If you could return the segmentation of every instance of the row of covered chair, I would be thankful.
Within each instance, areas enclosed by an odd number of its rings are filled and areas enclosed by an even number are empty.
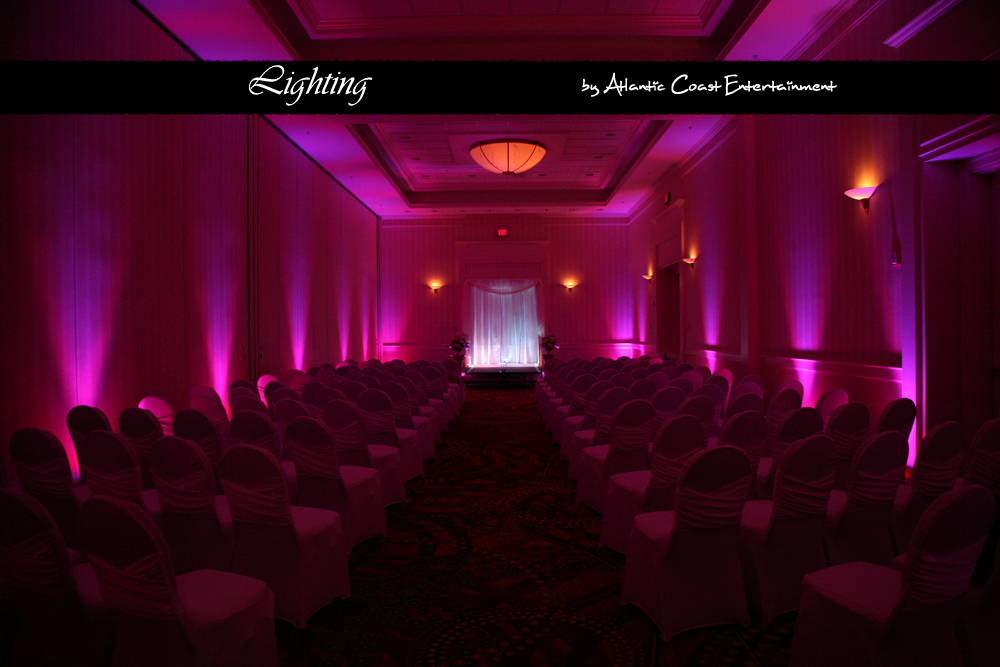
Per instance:
[[[665,640],[684,630],[715,623],[748,622],[750,610],[766,622],[805,603],[801,593],[804,576],[862,560],[873,568],[888,568],[897,554],[913,551],[918,527],[936,501],[960,486],[991,501],[977,504],[989,525],[1000,475],[994,463],[1000,458],[1000,419],[985,423],[967,447],[959,424],[945,423],[929,431],[919,452],[911,480],[904,481],[909,436],[916,410],[907,398],[888,404],[872,429],[868,411],[861,403],[850,403],[844,390],[830,390],[812,407],[802,407],[801,386],[790,382],[775,393],[765,413],[762,402],[763,384],[756,375],[742,380],[714,412],[694,410],[694,390],[676,381],[686,374],[693,385],[709,371],[620,359],[614,375],[602,370],[610,360],[548,364],[546,377],[536,388],[540,407],[556,431],[562,423],[562,452],[570,461],[570,476],[577,479],[577,501],[603,513],[601,544],[627,554],[623,600],[636,603],[656,621]],[[720,471],[748,467],[748,481],[715,480],[726,491],[709,502],[697,492],[681,489],[684,479],[704,485],[714,472],[687,470],[693,461],[718,450],[729,450],[712,466]],[[996,548],[996,523],[974,547],[973,565],[987,560],[990,573]],[[695,526],[707,530],[714,537],[685,535]],[[951,573],[968,581],[973,570],[959,568]],[[639,383],[652,378],[658,385],[654,393]],[[700,539],[705,550],[696,557],[693,545]],[[718,388],[730,385],[731,376],[722,375]],[[729,411],[734,403],[748,409]]]

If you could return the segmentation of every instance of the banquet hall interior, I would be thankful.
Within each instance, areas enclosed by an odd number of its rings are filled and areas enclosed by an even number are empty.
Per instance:
[[[1000,115],[990,109],[941,114],[865,114],[865,102],[826,114],[632,113],[534,113],[530,89],[498,92],[475,80],[475,61],[538,61],[659,62],[676,75],[688,61],[989,61],[1000,60],[1000,15],[994,0],[451,0],[15,0],[0,7],[2,61],[242,61],[332,63],[357,94],[364,61],[470,62],[470,91],[523,97],[523,114],[426,114],[401,91],[398,113],[366,114],[364,100],[338,114],[36,114],[0,116],[0,361],[7,380],[0,389],[0,664],[424,665],[1000,664],[1000,575],[994,574],[1000,472]],[[735,519],[698,499],[736,489]],[[859,520],[885,477],[893,478],[887,504]],[[923,81],[929,96],[949,96],[948,81]],[[879,471],[861,474],[879,445]],[[179,479],[182,458],[202,472]],[[738,429],[759,418],[757,440]]]

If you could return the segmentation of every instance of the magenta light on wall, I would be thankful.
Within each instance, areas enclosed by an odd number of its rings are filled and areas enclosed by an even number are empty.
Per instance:
[[[869,212],[869,207],[870,199],[877,189],[877,185],[872,187],[865,187],[850,189],[844,192],[845,195],[861,202],[866,214]]]

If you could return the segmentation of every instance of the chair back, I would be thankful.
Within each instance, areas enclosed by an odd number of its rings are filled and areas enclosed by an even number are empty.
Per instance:
[[[779,429],[787,415],[801,408],[802,398],[802,392],[789,386],[775,394],[768,404],[766,415],[769,426],[769,437],[773,440],[777,439]],[[822,420],[820,416],[820,424],[822,429]]]
[[[389,397],[392,404],[396,427],[400,428],[415,429],[410,404],[410,397],[405,387],[393,380],[382,385],[378,389],[382,391]]]
[[[74,446],[78,448],[83,437],[88,433],[94,430],[114,431],[106,415],[98,408],[85,405],[78,405],[71,409],[67,416],[67,424]]]
[[[125,408],[119,416],[119,432],[128,439],[139,459],[144,489],[153,489],[152,479],[149,474],[149,453],[153,442],[165,435],[161,423],[153,413],[148,410],[140,408]]]
[[[50,604],[68,604],[80,611],[79,595],[68,557],[65,541],[55,521],[40,502],[30,495],[0,488],[0,515],[3,519],[0,523],[0,574],[8,587],[22,595],[30,595],[44,607]]]
[[[725,413],[726,420],[742,412],[751,411],[760,412],[763,416],[764,410],[762,399],[756,393],[747,392],[730,401]]]
[[[757,397],[763,403],[762,399],[763,395],[763,390],[760,386],[753,382],[744,382],[733,387],[730,393],[729,400],[729,406],[746,395],[752,395]],[[760,412],[765,412],[763,406]]]
[[[220,470],[221,481],[230,509],[235,528],[237,524],[293,527],[293,522],[289,494],[284,475],[277,459],[264,449],[244,444],[235,444],[223,454]]]
[[[268,402],[269,391],[268,386],[275,382],[279,383],[274,386],[280,386],[282,385],[276,376],[265,374],[258,377],[257,385],[261,400],[265,402]]]
[[[202,385],[193,387],[189,393],[189,400],[197,396],[209,398],[221,402],[221,398],[216,390],[208,386]]]
[[[322,411],[329,402],[333,400],[346,400],[346,396],[338,389],[327,387],[325,387],[318,391],[314,399],[313,405]]]
[[[634,399],[650,400],[657,392],[659,390],[656,384],[651,380],[644,378],[635,381],[629,388],[632,393]]]
[[[609,379],[614,386],[628,388],[630,388],[635,381],[632,375],[623,372],[619,372]]]
[[[347,400],[356,403],[361,393],[370,389],[368,386],[361,382],[356,380],[352,380],[345,383],[340,389],[345,396]]]
[[[822,432],[822,417],[816,409],[807,407],[797,409],[787,413],[780,424],[776,434],[774,455],[775,463],[779,463],[784,453],[791,444],[797,441]]]
[[[967,590],[978,557],[986,541],[995,510],[995,499],[988,490],[978,485],[970,485],[944,494],[934,501],[922,515],[906,553],[903,575],[903,589],[896,607],[897,611],[920,606],[937,604],[955,599]]]
[[[287,426],[286,439],[296,471],[296,475],[300,478],[300,487],[303,486],[301,478],[308,477],[340,480],[340,474],[336,446],[333,435],[323,422],[307,417],[297,417]]]
[[[272,412],[274,423],[285,427],[294,419],[301,416],[309,416],[309,410],[301,401],[291,398],[285,398],[277,401],[273,405]],[[281,426],[279,426],[279,433],[281,430]]]
[[[584,397],[583,413],[584,417],[581,427],[583,429],[592,429],[596,428],[596,422],[597,406],[601,396],[608,390],[615,386],[609,380],[598,380],[589,386]]]
[[[362,377],[358,378],[357,382],[359,382],[369,389],[375,389],[379,387],[382,382],[373,375],[375,374],[363,374]]]
[[[705,449],[707,441],[701,422],[691,415],[680,415],[664,423],[656,432],[653,439],[650,463],[651,476],[643,506],[644,512],[673,510],[675,499],[677,482],[685,466],[693,454]]]
[[[278,459],[282,459],[282,448],[281,439],[277,428],[269,416],[255,411],[244,411],[234,414],[231,424],[230,429],[233,442],[252,445],[264,448]]]
[[[759,394],[762,398],[765,387],[765,383],[762,377],[757,374],[749,374],[741,378],[739,385],[750,384],[754,385],[753,390]]]
[[[283,383],[276,380],[271,380],[264,388],[264,401],[270,406],[274,401],[274,394],[280,389],[288,387]]]
[[[963,429],[960,423],[953,421],[948,421],[933,427],[925,436],[917,452],[912,475],[913,492],[928,497],[936,497],[952,489],[966,455],[965,440]]]
[[[787,520],[793,521],[813,516],[826,517],[829,498],[836,470],[837,456],[836,446],[829,437],[820,433],[794,442],[788,447],[777,468],[774,485],[772,521]]]
[[[732,416],[724,424],[719,437],[719,445],[733,446],[743,451],[748,456],[754,475],[756,475],[760,460],[764,453],[767,443],[767,424],[766,419],[760,411],[749,410]]]
[[[726,396],[725,391],[716,384],[707,382],[693,392],[693,396],[704,396],[709,398],[712,402],[714,406],[716,420],[721,418]]]
[[[190,516],[195,515],[214,515],[216,482],[212,466],[204,452],[195,442],[175,436],[166,436],[153,443],[150,455],[150,466],[160,504],[165,518],[170,514]]]
[[[189,407],[206,415],[212,420],[218,431],[221,442],[221,447],[224,449],[229,443],[231,439],[229,431],[229,416],[220,399],[215,395],[214,397],[199,395],[195,395],[190,398]]]
[[[637,399],[622,404],[615,413],[610,432],[610,448],[604,465],[605,473],[608,477],[615,474],[648,469],[648,453],[653,434],[655,414],[652,404],[645,400]]]
[[[73,491],[73,478],[66,450],[57,437],[49,431],[33,428],[22,428],[12,434],[8,451],[16,475],[22,491],[38,499],[57,523],[67,544],[74,549],[77,545],[76,528],[78,504]]]
[[[237,413],[245,411],[253,411],[270,416],[271,413],[267,406],[256,396],[244,395],[246,396],[238,396],[230,399],[230,407],[234,417]]]
[[[848,472],[857,450],[865,440],[869,431],[870,421],[870,415],[867,406],[858,402],[846,404],[836,408],[830,416],[825,428],[826,434],[832,438],[838,448],[838,472],[834,485],[835,489],[843,490],[846,486]]]
[[[658,429],[675,417],[678,413],[679,408],[687,397],[681,388],[668,386],[655,394],[650,401],[652,404],[656,413],[656,417],[655,428]]]
[[[325,387],[325,385],[313,379],[312,381],[306,383],[301,389],[301,393],[303,401],[308,404],[314,404],[315,397],[317,392]]]
[[[671,380],[668,374],[657,371],[653,371],[645,378],[654,383],[658,391],[663,389],[669,386]]]
[[[876,423],[875,431],[880,432],[888,430],[895,430],[900,432],[909,439],[916,416],[916,406],[911,399],[904,397],[890,402],[884,407]]]
[[[673,380],[672,380],[669,386],[679,388],[687,396],[694,392],[695,386],[693,382],[689,378],[683,377],[679,377]]]
[[[825,392],[817,401],[815,406],[820,412],[824,421],[824,429],[825,429],[833,412],[838,408],[849,403],[849,398],[848,394],[844,389],[838,388],[834,388]]]
[[[365,427],[366,436],[368,444],[375,444],[399,447],[399,441],[395,425],[395,416],[392,401],[386,393],[376,389],[370,389],[361,393],[358,398],[357,406]]]
[[[846,491],[845,513],[863,509],[886,508],[891,511],[905,471],[908,453],[908,444],[903,435],[895,431],[887,431],[870,437],[856,450],[847,478]]]
[[[206,415],[198,410],[188,409],[176,413],[174,421],[174,435],[193,441],[204,451],[213,468],[217,468],[221,460],[221,439],[215,423]]]
[[[714,436],[717,431],[715,415],[715,406],[709,397],[697,395],[692,395],[685,399],[685,400],[678,409],[677,414],[686,414],[694,416],[701,421],[707,438]]]
[[[77,451],[81,472],[86,479],[91,496],[105,496],[142,506],[142,477],[138,457],[128,440],[123,435],[95,429],[83,437]]]
[[[173,406],[167,399],[157,396],[147,396],[139,402],[138,407],[150,411],[159,421],[163,430],[164,435],[172,435],[173,420],[175,413]]]
[[[323,420],[329,429],[334,440],[338,455],[338,464],[366,467],[374,467],[368,447],[363,418],[356,405],[344,400],[338,399],[328,402],[324,409]]]
[[[694,453],[680,474],[675,495],[676,531],[703,530],[712,530],[737,527],[740,522],[744,504],[748,495],[752,479],[750,463],[745,453],[733,447],[723,446]]]
[[[689,380],[692,385],[692,391],[696,390],[704,383],[705,377],[701,372],[696,369],[691,369],[681,373],[680,378]]]
[[[619,407],[632,399],[631,391],[623,387],[613,386],[602,394],[598,401],[595,416],[595,433],[593,441],[593,445],[605,445],[610,444],[611,427]]]

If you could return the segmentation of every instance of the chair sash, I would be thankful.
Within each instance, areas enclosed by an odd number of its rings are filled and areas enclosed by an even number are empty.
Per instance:
[[[140,458],[146,458],[149,456],[152,444],[162,436],[154,431],[140,436],[126,436],[135,451]]]
[[[199,439],[194,441],[206,455],[213,468],[217,468],[221,460],[221,454],[218,441],[214,434],[209,434]]]
[[[830,470],[826,475],[817,479],[802,479],[789,475],[782,475],[780,481],[781,488],[780,496],[774,506],[774,518],[787,519],[796,519],[816,515],[825,515],[830,493],[835,475],[835,470]]]
[[[966,476],[965,483],[977,483],[987,488],[995,495],[1000,495],[1000,449],[991,451],[980,448],[975,451]]]
[[[237,522],[278,526],[292,526],[293,521],[284,479],[280,477],[276,477],[237,484],[227,480],[222,481],[223,490],[229,502],[232,518]]]
[[[653,420],[651,419],[638,425],[632,426],[625,426],[619,425],[614,427],[611,432],[611,449],[614,451],[626,452],[647,449],[651,441],[653,432]]]
[[[282,456],[280,445],[281,444],[276,442],[272,434],[266,433],[249,442],[241,439],[240,442],[244,444],[249,444],[268,451],[280,460]]]
[[[857,470],[849,481],[849,487],[847,505],[844,510],[892,505],[895,499],[900,481],[900,475],[898,470],[890,470],[880,475]]]
[[[214,489],[210,489],[207,483],[205,471],[196,470],[179,478],[167,480],[152,472],[153,481],[162,507],[174,513],[186,515],[202,515],[214,513]]]
[[[855,454],[865,440],[867,433],[867,428],[854,433],[847,433],[835,430],[829,431],[826,434],[833,440],[837,447],[840,460],[848,465],[851,463]]]
[[[976,562],[986,541],[985,537],[964,548],[946,555],[940,556],[924,552],[912,552],[908,554],[905,567],[908,574],[904,604],[911,603],[916,605],[933,604],[955,598],[967,590]]]
[[[342,429],[335,429],[331,427],[331,431],[338,449],[342,451],[367,451],[367,445],[363,429],[358,424],[354,424]]]
[[[67,465],[65,461],[56,459],[37,464],[18,463],[16,467],[17,478],[21,485],[23,491],[31,495],[48,498],[72,499],[73,497],[71,477],[67,476]]]
[[[6,546],[0,543],[0,562],[4,563],[3,572],[4,578],[11,587],[24,589],[40,595],[52,596],[66,593],[68,588],[67,573],[62,565],[63,561],[59,558],[54,541],[48,533],[38,533],[14,546]]]
[[[300,476],[313,477],[328,479],[339,479],[340,476],[335,447],[322,444],[307,446],[290,439],[288,444],[292,449],[295,466],[296,474]]]
[[[596,425],[595,429],[597,434],[609,435],[614,419],[615,414],[597,413],[596,416]]]
[[[682,471],[689,461],[690,455],[679,459],[675,459],[659,453],[654,453],[651,471],[651,476],[650,487],[662,488],[676,485]]]
[[[132,563],[126,569],[121,569],[99,558],[91,556],[90,561],[99,579],[102,598],[109,609],[120,611],[130,615],[152,620],[181,620],[182,616],[181,611],[176,603],[172,584],[161,553],[153,553]]]
[[[392,411],[386,410],[373,411],[359,410],[363,418],[366,430],[373,433],[391,433],[395,432],[395,416]]]
[[[409,395],[392,400],[394,416],[397,423],[401,423],[403,428],[413,428],[413,423]]]
[[[138,502],[141,494],[141,478],[137,478],[136,470],[122,469],[110,471],[98,471],[91,467],[82,466],[82,471],[92,495],[104,495],[130,502]]]
[[[940,462],[920,461],[918,466],[914,467],[913,478],[913,489],[918,494],[931,497],[936,497],[952,490],[959,469],[964,456],[964,451],[960,451],[950,459]]]
[[[738,524],[742,514],[744,503],[747,497],[750,478],[745,477],[718,488],[707,494],[700,491],[682,486],[678,488],[676,505],[677,521],[677,530],[694,529],[716,529]]]

